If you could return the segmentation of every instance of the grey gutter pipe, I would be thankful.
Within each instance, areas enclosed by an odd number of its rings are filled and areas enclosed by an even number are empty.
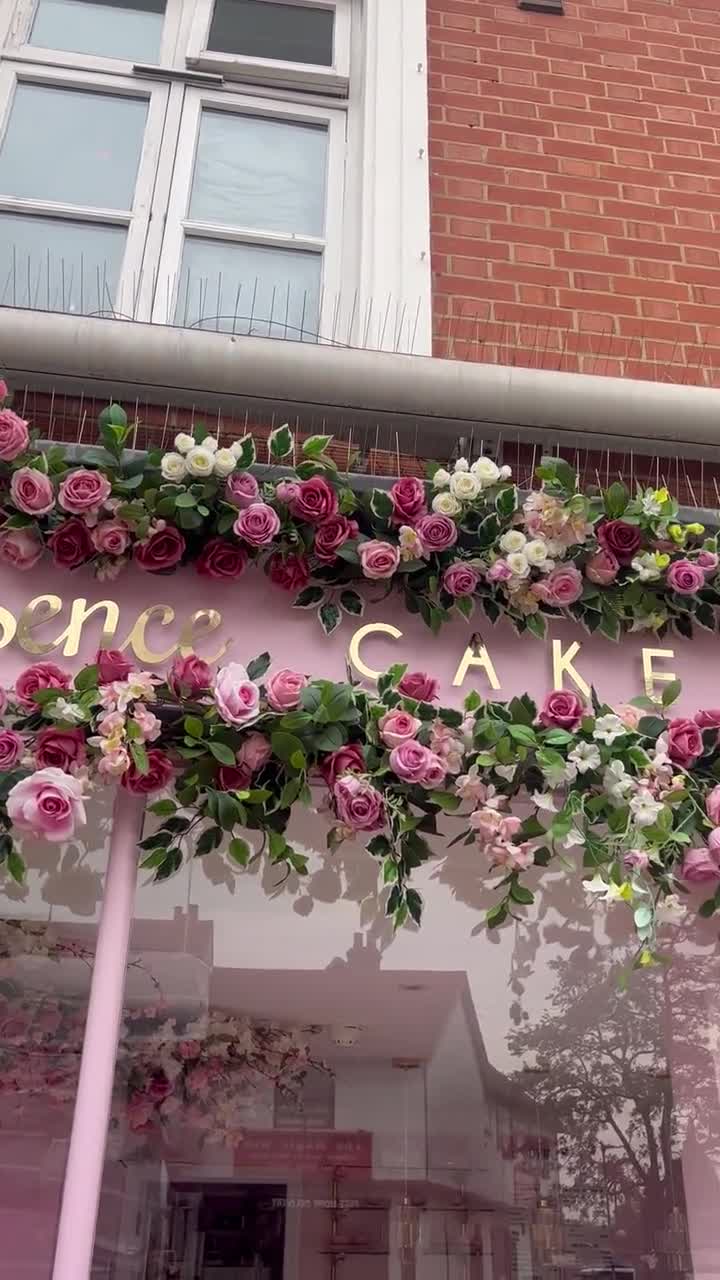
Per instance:
[[[311,411],[328,423],[389,423],[398,433],[413,432],[421,443],[451,442],[459,435],[502,435],[547,443],[635,449],[639,452],[720,458],[720,391],[672,384],[484,364],[184,329],[126,321],[0,307],[0,364],[17,387],[43,388],[199,406],[204,410],[253,409],[289,416]]]

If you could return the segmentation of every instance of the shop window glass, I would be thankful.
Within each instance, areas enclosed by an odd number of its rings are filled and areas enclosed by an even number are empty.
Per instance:
[[[208,40],[208,48],[214,51],[259,58],[331,66],[333,61],[333,43],[334,13],[331,8],[318,8],[304,5],[275,3],[271,0],[216,0]]]
[[[40,47],[135,61],[159,62],[165,7],[164,0],[138,0],[134,2],[111,0],[39,0],[29,42]]]

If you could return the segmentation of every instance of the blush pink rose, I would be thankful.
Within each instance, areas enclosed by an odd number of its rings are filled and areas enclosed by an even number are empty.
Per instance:
[[[705,801],[706,812],[710,820],[714,826],[720,825],[720,784],[714,787],[709,793]]]
[[[176,566],[181,560],[186,548],[185,538],[174,525],[165,525],[165,527],[154,532],[143,542],[136,544],[134,551],[135,562],[146,572],[163,572]]]
[[[576,692],[560,690],[549,693],[545,699],[538,718],[540,723],[546,727],[556,727],[571,731],[577,728],[585,714],[585,704]]]
[[[645,870],[648,868],[650,861],[648,853],[644,850],[630,850],[623,857],[624,866],[628,869]]]
[[[67,773],[75,766],[84,765],[87,757],[84,732],[80,729],[60,730],[50,726],[39,732],[35,740],[34,749],[35,762],[38,768],[50,767],[59,769]]]
[[[345,542],[356,537],[359,531],[357,522],[349,519],[345,515],[337,514],[320,523],[316,530],[313,550],[318,560],[324,563],[331,563],[335,560],[338,550]]]
[[[269,677],[266,686],[267,700],[271,708],[279,713],[294,709],[299,705],[301,692],[307,683],[307,677],[290,669],[282,669]]]
[[[77,779],[57,768],[50,767],[38,770],[14,785],[7,798],[7,811],[11,822],[18,830],[52,842],[59,842],[71,839],[78,825],[84,825],[86,820],[82,783]]]
[[[694,595],[705,586],[705,574],[701,566],[687,559],[682,559],[671,563],[666,572],[666,580],[669,587],[678,594],[685,595]]]
[[[416,526],[417,533],[427,553],[440,552],[456,544],[458,534],[457,526],[449,517],[438,514],[432,513],[421,518]]]
[[[534,595],[548,605],[559,608],[564,608],[575,602],[580,598],[583,588],[583,582],[582,575],[573,564],[559,566],[555,569],[545,578],[534,585],[533,590]]]
[[[98,680],[101,685],[125,680],[133,669],[133,664],[118,650],[101,649],[97,651],[95,662],[98,668]]]
[[[225,497],[228,502],[237,507],[243,509],[260,500],[259,495],[259,485],[257,479],[249,472],[244,471],[231,474],[227,480],[225,490]]]
[[[345,774],[336,781],[333,790],[333,798],[338,819],[346,826],[353,830],[370,832],[382,829],[385,824],[384,800],[381,794],[369,781],[352,774]]]
[[[303,555],[292,554],[286,555],[277,553],[269,558],[267,569],[270,580],[276,585],[288,591],[295,591],[302,590],[307,584],[310,578],[310,570],[307,558]]]
[[[132,794],[139,795],[147,795],[163,789],[168,786],[174,775],[174,769],[171,759],[159,748],[152,747],[147,750],[148,770],[144,774],[139,771],[134,763],[122,774],[121,785]]]
[[[702,569],[706,577],[711,576],[718,568],[720,559],[716,553],[703,549],[698,553],[696,562]]]
[[[20,734],[10,729],[0,730],[0,771],[7,771],[13,768],[22,757],[24,750],[24,741]]]
[[[259,548],[268,545],[279,532],[281,523],[277,512],[264,502],[257,502],[241,510],[233,526],[233,530],[236,535],[251,546]]]
[[[51,689],[68,690],[71,685],[71,676],[50,662],[38,662],[25,669],[17,678],[14,687],[17,700],[23,709],[30,711],[37,710],[38,705],[34,700],[33,695],[43,689]]]
[[[128,549],[131,540],[129,527],[122,520],[115,518],[101,521],[91,530],[91,537],[96,550],[100,553],[118,557],[124,555]]]
[[[281,480],[276,486],[275,492],[277,499],[285,505],[292,509],[299,492],[299,482],[286,480]]]
[[[608,586],[614,582],[618,574],[620,567],[619,562],[613,553],[605,549],[601,549],[585,563],[585,573],[588,580],[597,585]]]
[[[298,519],[318,525],[338,512],[338,498],[335,490],[323,476],[315,476],[300,483],[291,504],[293,513]]]
[[[688,849],[685,853],[680,873],[683,880],[691,884],[705,884],[720,879],[720,852],[703,846]]]
[[[430,676],[424,672],[406,672],[398,683],[398,690],[403,696],[422,702],[430,702],[436,700],[439,695],[439,683],[437,679]]]
[[[66,511],[74,515],[97,512],[111,494],[112,488],[110,481],[101,472],[80,468],[67,474],[60,484],[58,495],[59,505]]]
[[[596,528],[596,536],[601,548],[613,555],[620,565],[629,565],[639,550],[642,544],[642,534],[639,528],[622,520],[606,520]]]
[[[338,778],[347,773],[363,774],[366,770],[366,764],[362,749],[358,744],[347,744],[329,755],[319,764],[319,769],[328,787],[332,790]]]
[[[673,762],[685,768],[689,768],[702,753],[703,749],[702,735],[700,729],[693,720],[686,718],[677,718],[670,721],[668,728],[668,755]]]
[[[247,768],[252,774],[261,769],[271,759],[272,753],[271,745],[266,736],[258,732],[251,732],[244,740],[237,754],[238,766]]]
[[[446,767],[437,755],[419,742],[412,740],[403,743],[392,750],[389,759],[391,769],[402,781],[424,785],[438,785],[446,775]]]
[[[487,572],[487,580],[492,583],[503,582],[508,581],[512,576],[512,571],[506,560],[502,558],[498,558],[492,564]]]
[[[196,655],[192,654],[186,657],[177,656],[174,660],[167,677],[168,686],[177,698],[194,698],[209,689],[212,683],[212,671],[208,664]]]
[[[0,531],[0,562],[23,571],[31,569],[42,557],[44,550],[44,543],[38,531],[33,528],[20,528]]]
[[[231,724],[248,725],[257,719],[260,713],[260,689],[249,677],[246,668],[238,663],[230,663],[219,671],[216,679],[214,693],[215,703],[222,719]]]
[[[635,731],[638,729],[640,720],[642,717],[642,712],[636,707],[630,704],[624,704],[617,707],[616,711],[622,722],[625,728],[631,731]]]
[[[9,408],[0,409],[0,461],[11,462],[28,449],[29,443],[28,423],[22,419]]]
[[[198,574],[209,577],[215,580],[234,580],[242,574],[248,562],[248,556],[245,550],[221,537],[215,537],[206,542],[200,554],[195,562],[195,569]]]
[[[390,749],[400,746],[405,742],[415,738],[421,726],[421,721],[406,711],[394,710],[386,713],[378,722],[378,729],[383,743]]]
[[[400,552],[398,547],[384,541],[370,540],[359,544],[358,553],[364,577],[370,580],[382,580],[391,578],[398,568],[400,561]]]
[[[73,569],[88,561],[95,553],[95,549],[89,528],[80,517],[71,517],[56,528],[48,539],[48,546],[52,553],[56,565],[63,568]]]
[[[462,562],[456,562],[445,570],[442,579],[442,587],[453,597],[471,596],[475,591],[480,580],[480,575],[475,568]]]
[[[399,525],[406,524],[413,527],[421,517],[427,514],[427,503],[425,486],[420,479],[413,477],[404,477],[396,482],[390,490],[390,496],[393,506],[392,523]]]
[[[695,722],[701,730],[708,729],[720,729],[720,707],[713,709],[705,709],[697,712],[694,717]]]
[[[710,833],[707,840],[708,846],[714,853],[720,852],[720,828],[715,828]]]
[[[55,498],[52,483],[48,475],[43,472],[30,467],[22,467],[13,473],[10,484],[10,497],[14,506],[23,513],[35,516],[45,515],[52,510],[55,504]]]

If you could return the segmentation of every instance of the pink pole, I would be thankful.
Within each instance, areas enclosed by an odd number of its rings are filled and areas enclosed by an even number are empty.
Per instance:
[[[52,1280],[90,1280],[96,1225],[110,1116],[118,1037],[125,986],[128,950],[138,863],[138,849],[145,801],[118,786],[114,809],[111,842],[77,1091],[59,1221]]]

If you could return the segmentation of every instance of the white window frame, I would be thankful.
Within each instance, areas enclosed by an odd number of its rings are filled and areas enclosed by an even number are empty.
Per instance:
[[[81,71],[70,72],[64,69],[7,60],[0,65],[0,149],[11,117],[17,87],[24,84],[61,89],[74,89],[147,101],[148,112],[141,148],[132,206],[127,210],[45,200],[41,198],[19,198],[0,193],[0,213],[19,214],[117,226],[127,228],[125,247],[118,277],[117,294],[111,301],[114,314],[133,313],[142,282],[143,263],[157,173],[160,160],[164,121],[168,100],[168,85],[107,74]],[[124,300],[133,304],[123,307]]]
[[[4,44],[12,56],[16,55],[34,63],[89,70],[117,70],[129,75],[132,71],[133,62],[126,59],[120,59],[69,50],[56,50],[30,43],[30,38],[37,10],[41,0],[18,0]],[[158,71],[162,65],[165,69],[185,65],[178,52],[183,18],[184,0],[166,0],[166,8],[159,54]]]
[[[169,193],[159,192],[167,213],[152,312],[153,322],[173,324],[181,283],[181,266],[185,239],[189,236],[226,242],[310,251],[322,255],[319,330],[321,339],[330,332],[342,276],[344,188],[345,184],[345,114],[340,110],[220,91],[186,87],[178,136],[178,144]],[[328,140],[325,200],[325,229],[322,237],[202,222],[188,217],[189,205],[201,116],[204,109],[297,123],[319,124],[327,129]]]
[[[331,10],[335,15],[333,61],[331,66],[257,58],[209,50],[208,40],[216,0],[197,0],[189,36],[186,63],[188,67],[222,74],[229,78],[290,88],[309,88],[336,96],[347,96],[350,74],[351,0],[263,0],[264,3],[294,5],[298,7]]]

